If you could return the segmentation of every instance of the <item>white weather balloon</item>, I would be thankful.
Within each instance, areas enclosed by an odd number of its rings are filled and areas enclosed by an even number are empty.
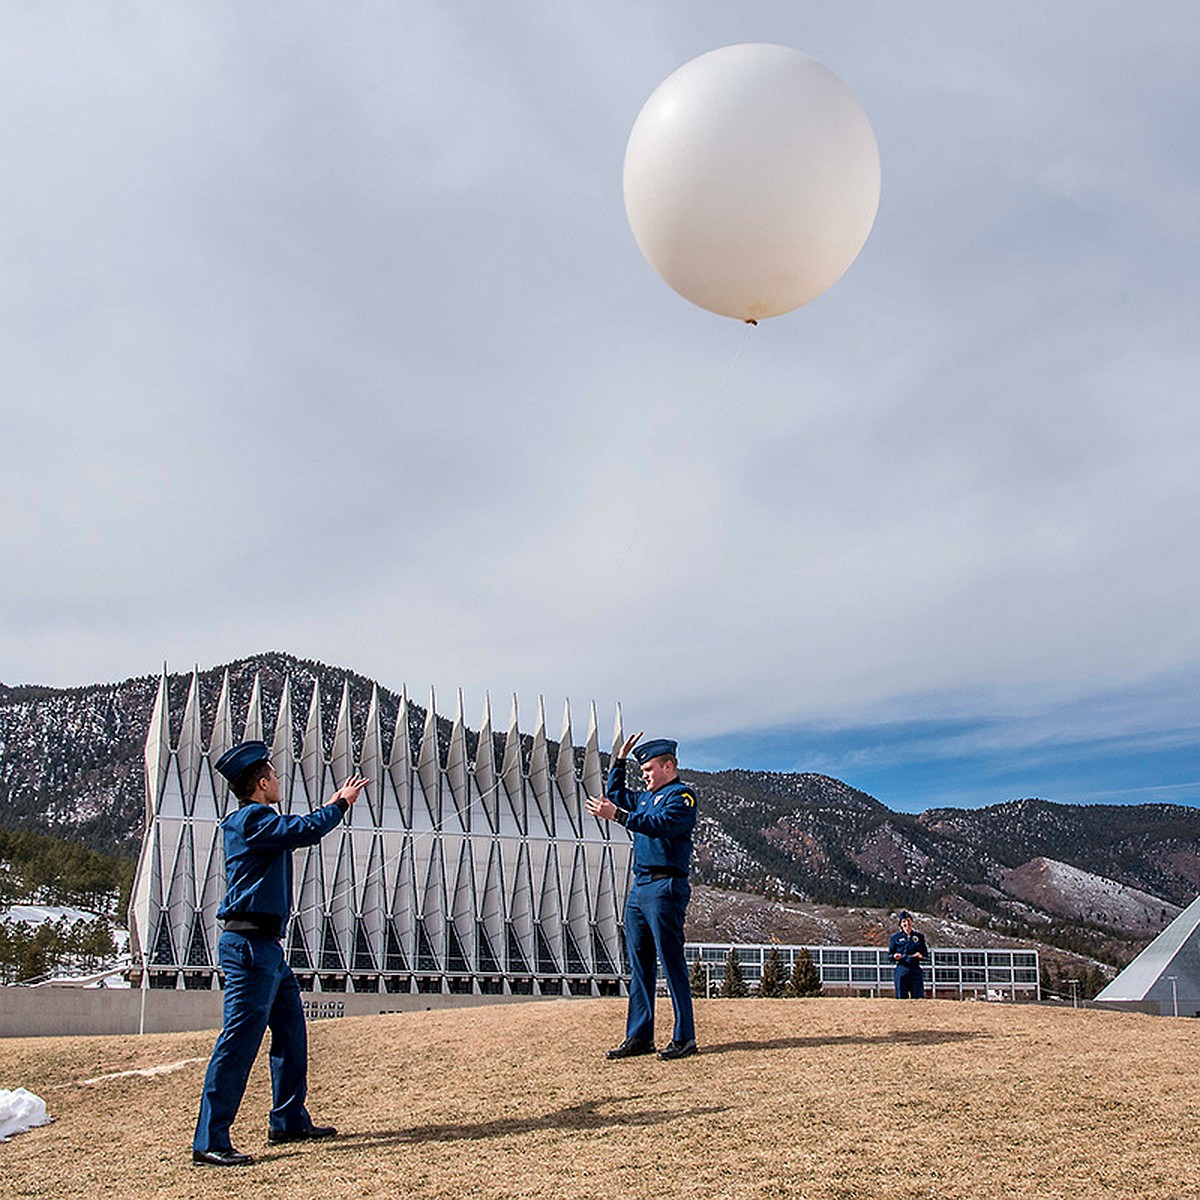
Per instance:
[[[623,178],[626,213],[636,241],[649,263],[671,287],[698,306],[722,315],[753,321],[786,313],[814,299],[838,280],[858,255],[872,227],[880,198],[879,152],[868,118],[851,90],[822,64],[795,49],[769,44],[742,44],[711,51],[683,65],[653,92],[636,119],[626,149]]]

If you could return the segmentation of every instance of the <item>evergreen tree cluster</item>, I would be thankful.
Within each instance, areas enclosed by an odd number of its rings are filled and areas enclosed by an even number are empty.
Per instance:
[[[77,907],[121,919],[128,908],[135,867],[133,860],[104,853],[58,837],[0,828],[0,908],[23,903]]]
[[[1097,966],[1057,966],[1042,960],[1040,975],[1040,985],[1043,999],[1058,999],[1069,1002],[1091,1000],[1108,984],[1109,978]]]
[[[797,952],[791,972],[787,974],[780,951],[774,946],[765,958],[758,988],[753,994],[760,998],[789,998],[816,997],[823,995],[819,972],[808,950],[804,949]],[[724,975],[716,993],[719,998],[744,998],[751,994],[745,979],[736,948],[732,946],[724,963]],[[705,998],[708,990],[708,969],[698,955],[691,966],[689,979],[692,997]]]
[[[37,923],[7,920],[0,921],[0,985],[29,981],[60,972],[86,972],[100,969],[108,964],[117,951],[109,926],[102,918],[72,922],[65,917],[56,920]]]

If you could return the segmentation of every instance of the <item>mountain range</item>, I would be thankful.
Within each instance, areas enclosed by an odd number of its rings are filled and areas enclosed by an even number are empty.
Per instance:
[[[933,808],[916,815],[897,813],[875,798],[822,774],[732,770],[710,773],[682,770],[702,798],[694,864],[697,884],[742,896],[741,906],[759,904],[761,931],[781,937],[765,914],[847,908],[885,912],[903,907],[1005,938],[1033,940],[1111,963],[1125,962],[1200,892],[1200,811],[1175,805],[1079,806],[1026,798],[978,809]],[[148,676],[67,689],[0,685],[0,826],[63,836],[109,852],[133,857],[141,840],[144,805],[141,755],[159,679]],[[275,723],[274,703],[285,677],[292,679],[295,721],[302,722],[313,684],[321,684],[324,729],[332,731],[345,682],[354,726],[361,729],[375,683],[343,669],[272,651],[201,672],[202,728],[210,728],[222,678],[228,672],[233,712],[244,711],[256,674],[261,678],[267,736]],[[191,673],[168,676],[172,715],[180,722]],[[400,695],[378,686],[382,729],[392,730]],[[410,705],[410,737],[419,744],[426,712]],[[449,721],[438,723],[444,755]],[[721,933],[707,926],[693,937]]]

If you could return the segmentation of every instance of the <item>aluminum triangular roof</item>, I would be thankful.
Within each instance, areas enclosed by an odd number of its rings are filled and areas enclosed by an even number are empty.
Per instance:
[[[1123,1003],[1157,1001],[1164,1013],[1172,1012],[1177,997],[1179,1015],[1191,1015],[1200,1009],[1200,897],[1196,898],[1173,922],[1096,996],[1098,1002],[1119,1002]],[[1173,992],[1171,976],[1175,976]]]

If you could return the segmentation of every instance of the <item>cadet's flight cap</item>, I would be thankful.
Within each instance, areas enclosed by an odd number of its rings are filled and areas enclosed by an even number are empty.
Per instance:
[[[270,750],[263,741],[246,741],[232,748],[223,754],[216,763],[216,768],[230,783],[234,783],[242,773],[252,766],[270,758]]]
[[[906,920],[912,920],[912,914],[906,910],[900,912],[897,922],[901,923]]]
[[[654,758],[665,755],[677,756],[677,742],[669,739],[655,739],[640,744],[634,747],[632,753],[638,764],[642,765]]]

